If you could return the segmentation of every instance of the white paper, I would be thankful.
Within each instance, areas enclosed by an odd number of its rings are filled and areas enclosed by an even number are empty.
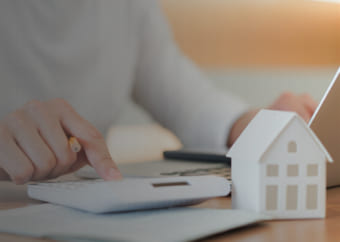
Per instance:
[[[176,208],[126,213],[106,214],[93,214],[50,204],[41,204],[17,209],[13,209],[0,212],[0,232],[3,232],[36,237],[44,237],[67,240],[92,241],[146,241],[150,242],[185,241],[197,239],[267,219],[264,215],[239,210],[215,209],[189,208]]]

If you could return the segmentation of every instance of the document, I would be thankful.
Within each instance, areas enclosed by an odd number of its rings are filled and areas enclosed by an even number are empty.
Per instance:
[[[167,209],[124,213],[94,214],[88,213],[65,207],[49,204],[43,204],[41,205],[35,205],[22,208],[0,211],[0,232],[37,237],[42,237],[60,240],[85,241],[138,241],[159,242],[190,241],[226,231],[268,219],[266,215],[238,210],[194,208],[183,207]]]

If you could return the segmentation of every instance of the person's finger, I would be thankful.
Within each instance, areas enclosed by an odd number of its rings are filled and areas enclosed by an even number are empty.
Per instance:
[[[297,96],[294,94],[290,92],[284,92],[269,108],[275,110],[290,111],[295,112],[307,122],[308,122],[311,116],[311,114],[309,108],[306,108],[305,104],[304,103],[299,96]]]
[[[83,167],[84,166],[89,164],[89,163],[86,156],[85,152],[83,150],[78,153],[78,157],[77,162],[76,162],[71,166],[67,172],[67,173],[71,173],[76,171]]]
[[[10,180],[10,179],[9,175],[5,172],[6,171],[0,168],[0,181],[5,181]]]
[[[46,178],[55,166],[56,164],[56,159],[53,153],[48,146],[44,141],[40,135],[36,127],[30,118],[26,115],[24,111],[17,111],[8,116],[7,124],[17,144],[26,155],[32,162],[34,169],[32,180],[40,180]]]
[[[302,110],[298,112],[298,113],[307,124],[308,122],[309,121],[311,117],[309,112],[307,111],[305,110],[307,109],[300,109]]]
[[[318,103],[308,94],[301,94],[303,95],[299,95],[301,96],[299,97],[301,101],[304,105],[310,114],[310,118],[312,116],[316,109],[318,105]]]
[[[59,177],[60,175],[64,175],[67,174],[72,173],[78,170],[84,166],[86,165],[90,165],[86,157],[86,153],[85,155],[84,151],[79,151],[81,152],[77,153],[77,158],[76,162],[75,162],[68,168],[69,169],[65,171],[64,170],[62,174],[56,174],[52,173],[49,175],[49,179],[53,179]]]
[[[95,169],[100,176],[105,180],[120,179],[122,178],[121,173],[112,159],[109,152],[104,139],[100,132],[92,125],[78,114],[74,110],[66,101],[62,100],[53,100],[55,101],[51,104],[56,106],[56,110],[58,110],[63,128],[72,135],[76,137],[82,146],[87,158],[89,162]]]
[[[34,168],[31,162],[27,157],[20,149],[16,144],[14,140],[7,127],[3,125],[0,125],[0,147],[2,147],[0,150],[0,165],[4,172],[9,176],[11,180],[17,184],[23,184],[30,180],[33,175]]]
[[[295,103],[294,109],[291,111],[295,111],[305,122],[308,122],[311,116],[310,112],[307,110],[303,103],[299,102]]]
[[[275,110],[288,111],[296,111],[294,110],[293,110],[296,105],[296,95],[290,92],[283,92],[269,107],[269,109]]]
[[[71,150],[67,137],[64,130],[62,128],[59,120],[56,115],[52,112],[48,110],[48,105],[35,101],[35,102],[30,104],[30,105],[27,109],[29,115],[35,122],[41,136],[52,151],[56,158],[56,164],[55,166],[48,176],[51,177],[56,177],[61,175],[68,171],[69,169],[77,159],[77,154]]]

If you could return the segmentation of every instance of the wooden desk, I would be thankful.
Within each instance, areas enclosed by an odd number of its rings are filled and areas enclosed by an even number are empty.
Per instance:
[[[251,226],[247,228],[239,229],[206,239],[205,241],[250,241],[254,242],[259,241],[297,241],[302,242],[306,241],[310,242],[315,241],[340,241],[340,186],[339,188],[334,188],[327,191],[327,219],[302,220],[280,221],[266,222],[259,225]],[[26,206],[32,204],[37,204],[38,202],[32,200],[27,197],[25,186],[17,186],[7,182],[0,182],[0,210]],[[231,199],[229,198],[212,199],[198,206],[198,207],[217,208],[231,208]],[[0,234],[0,241],[15,241],[22,242],[47,241],[4,234]]]

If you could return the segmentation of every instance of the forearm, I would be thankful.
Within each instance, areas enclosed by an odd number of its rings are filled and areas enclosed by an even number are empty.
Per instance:
[[[246,104],[240,99],[230,93],[216,89],[208,78],[189,60],[179,51],[173,40],[165,20],[161,14],[159,8],[153,12],[150,12],[144,20],[145,21],[141,27],[143,35],[141,37],[139,57],[137,64],[136,80],[134,90],[134,96],[135,100],[151,113],[155,119],[165,126],[173,131],[181,140],[186,147],[225,148],[226,138],[228,131],[236,119],[248,109]]]

